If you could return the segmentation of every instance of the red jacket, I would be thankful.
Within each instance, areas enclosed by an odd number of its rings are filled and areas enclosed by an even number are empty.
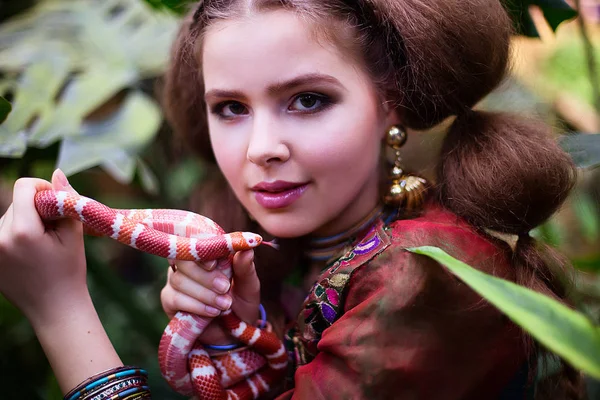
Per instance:
[[[295,364],[292,387],[278,399],[384,399],[469,400],[496,399],[526,363],[521,330],[483,299],[432,259],[408,252],[406,248],[429,245],[440,247],[451,255],[484,272],[514,281],[515,273],[509,259],[510,248],[484,237],[455,215],[432,204],[421,217],[409,220],[398,220],[387,226],[380,219],[354,248],[328,266],[320,276],[305,301],[295,327],[286,334],[286,345]]]

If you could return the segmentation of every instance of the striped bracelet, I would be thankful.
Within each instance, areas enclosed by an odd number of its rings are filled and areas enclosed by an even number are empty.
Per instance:
[[[145,370],[130,366],[123,366],[106,370],[87,379],[64,396],[64,400],[118,400],[116,399],[150,398],[150,392],[147,383],[147,373]],[[146,395],[145,398],[140,396]]]

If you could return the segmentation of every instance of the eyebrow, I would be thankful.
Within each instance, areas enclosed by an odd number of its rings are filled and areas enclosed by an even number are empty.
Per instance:
[[[324,83],[337,86],[341,89],[346,89],[339,80],[329,75],[317,73],[312,73],[299,76],[289,80],[272,84],[267,88],[267,92],[271,95],[289,91],[302,86],[320,84]],[[233,98],[244,99],[246,96],[241,91],[233,90],[211,89],[204,94],[205,101],[210,98]]]

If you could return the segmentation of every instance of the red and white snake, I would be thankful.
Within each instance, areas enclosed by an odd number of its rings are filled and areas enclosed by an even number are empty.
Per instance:
[[[166,328],[159,345],[159,362],[162,374],[172,388],[183,395],[194,396],[200,399],[255,399],[267,391],[285,375],[287,364],[287,353],[281,341],[268,329],[259,329],[242,321],[230,311],[222,313],[218,319],[227,332],[250,348],[244,351],[227,353],[211,358],[201,344],[196,340],[213,319],[182,312],[178,312]],[[35,194],[35,205],[42,219],[74,218],[82,222],[86,233],[98,236],[108,236],[120,242],[145,252],[169,259],[200,261],[218,260],[217,267],[231,279],[232,273],[232,259],[234,252],[246,250],[259,246],[263,239],[254,233],[244,232],[226,233],[213,221],[200,215],[180,210],[125,210],[113,209],[93,200],[71,192],[46,190]]]

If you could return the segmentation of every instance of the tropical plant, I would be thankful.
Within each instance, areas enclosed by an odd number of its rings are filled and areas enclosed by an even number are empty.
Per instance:
[[[417,247],[409,250],[417,254],[421,254],[432,258],[444,266],[451,272],[529,333],[542,344],[569,362],[575,367],[600,380],[600,321],[591,321],[589,316],[573,310],[551,298],[503,279],[495,277],[477,270],[454,258],[439,248],[435,247]]]
[[[0,94],[10,95],[13,109],[0,128],[0,157],[22,157],[29,147],[44,148],[55,143],[60,143],[57,165],[68,175],[99,165],[119,181],[129,183],[133,178],[136,166],[140,166],[146,174],[148,170],[137,154],[155,138],[162,120],[161,109],[149,92],[148,79],[158,77],[166,67],[169,49],[178,25],[178,18],[165,13],[156,13],[139,0],[43,0],[24,13],[0,26]],[[148,189],[156,190],[148,179]],[[5,103],[0,103],[0,109],[6,109]]]
[[[0,140],[0,210],[2,206],[2,184],[22,175],[48,177],[55,166],[63,169],[81,192],[113,206],[179,208],[202,179],[204,171],[198,163],[162,137],[162,112],[154,95],[154,83],[166,67],[168,51],[181,16],[193,1],[189,0],[38,0],[31,8],[0,25],[0,97]],[[162,260],[127,249],[104,240],[91,238],[86,241],[91,292],[109,336],[125,360],[147,366],[155,397],[162,399],[180,399],[163,384],[156,362],[156,348],[165,320],[157,298],[166,272]],[[558,307],[546,299],[477,272],[434,249],[414,249],[433,257],[520,324],[542,343],[591,376],[598,377],[597,319],[593,322],[584,318],[600,316],[600,274],[578,275],[579,308],[584,314]],[[0,382],[5,389],[15,382],[24,382],[25,371],[40,372],[34,376],[27,374],[29,384],[4,393],[9,398],[60,399],[60,393],[31,329],[18,311],[0,296]],[[538,33],[530,12],[532,6],[540,9],[552,30],[577,14],[564,0],[504,0],[519,34],[536,37]],[[600,231],[597,208],[589,194],[581,189],[566,213],[575,220],[576,238],[586,244],[597,243]],[[582,168],[590,169],[600,164],[600,135],[565,135],[563,144]],[[579,54],[562,63],[566,56],[558,55],[548,61],[543,78],[552,81],[569,80],[569,67],[581,71],[585,58]],[[532,233],[547,242],[562,246],[568,228],[559,217]],[[589,271],[600,272],[600,260],[595,253],[591,258],[575,257],[576,265]],[[97,165],[118,181],[119,186],[98,172]],[[521,90],[514,95],[522,100],[532,94]],[[541,331],[533,322],[549,329]]]

